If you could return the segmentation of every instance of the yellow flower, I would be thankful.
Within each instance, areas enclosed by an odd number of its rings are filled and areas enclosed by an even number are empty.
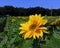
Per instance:
[[[45,18],[40,16],[42,15],[38,15],[37,14],[33,15],[30,15],[29,17],[29,21],[22,24],[19,24],[22,26],[18,29],[21,29],[21,32],[18,34],[21,34],[24,38],[24,39],[28,38],[32,38],[33,37],[35,39],[41,37],[43,37],[43,31],[45,33],[49,33],[47,32],[47,28],[42,25],[45,25],[47,22],[47,20],[43,19]]]
[[[11,22],[15,22],[17,20],[13,19],[12,20]]]
[[[50,25],[56,25],[59,20],[60,20],[59,16],[57,19],[50,23]]]
[[[51,25],[56,25],[58,21],[57,19],[55,20],[54,21],[49,24]]]

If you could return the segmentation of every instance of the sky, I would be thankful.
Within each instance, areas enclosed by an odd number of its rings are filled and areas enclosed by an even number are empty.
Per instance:
[[[8,6],[21,7],[27,8],[34,7],[40,7],[52,9],[56,9],[60,8],[60,0],[0,0],[0,7],[7,6]]]

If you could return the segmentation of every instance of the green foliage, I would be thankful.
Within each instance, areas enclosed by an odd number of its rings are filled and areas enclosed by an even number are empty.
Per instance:
[[[46,41],[46,44],[42,45],[42,48],[60,48],[60,36],[58,34],[54,33],[54,37],[53,37],[49,40]]]
[[[1,17],[0,20],[0,32],[3,32],[6,22],[6,17]]]
[[[54,21],[59,17],[53,17],[55,18],[48,19],[47,25],[48,24],[49,26],[49,24]]]
[[[24,21],[27,21],[27,19],[20,18],[14,17],[7,17],[7,21],[6,26],[4,29],[4,33],[3,31],[0,35],[3,39],[0,44],[0,48],[32,48],[32,42],[33,44],[32,40],[33,41],[32,39],[28,40],[29,39],[25,40],[19,35],[20,29],[19,31],[20,23],[26,22]],[[12,19],[15,19],[16,21],[17,22],[12,22]]]
[[[0,19],[0,25],[2,25],[4,21],[4,20],[7,18],[3,17],[1,18]]]
[[[44,33],[44,35],[43,38],[40,39],[38,40],[37,40],[37,42],[35,41],[35,42],[33,42],[34,40],[33,39],[26,39],[25,41],[21,35],[19,35],[19,32],[20,32],[19,27],[20,27],[20,23],[23,23],[25,22],[28,21],[28,17],[25,18],[18,18],[18,17],[7,17],[7,22],[6,22],[6,25],[4,29],[4,32],[0,33],[0,37],[4,39],[2,41],[0,41],[0,48],[33,48],[33,45],[35,48],[39,46],[40,43],[42,48],[59,48],[60,47],[60,35],[59,36],[57,31],[60,31],[60,26],[57,26],[57,25],[56,26],[48,26],[47,24],[49,24],[54,21],[57,17],[54,18],[51,18],[50,20],[48,20],[48,23],[47,23],[46,26],[48,29],[49,34],[46,34]],[[6,18],[3,19],[0,19],[0,24],[2,23],[2,21],[4,21]],[[16,21],[12,22],[12,19],[15,19]],[[44,18],[47,19],[47,16]],[[48,38],[49,40],[47,40]],[[35,45],[38,45],[38,46]],[[46,35],[48,35],[46,36]],[[44,43],[44,42],[46,42]],[[47,40],[47,41],[46,40]],[[34,43],[34,44],[33,44]]]

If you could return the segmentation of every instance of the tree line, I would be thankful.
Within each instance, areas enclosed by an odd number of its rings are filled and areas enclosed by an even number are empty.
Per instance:
[[[34,14],[32,15],[37,14],[42,14],[43,17],[45,15],[52,16],[50,15],[55,16],[59,16],[60,14],[60,9],[49,9],[41,7],[28,8],[19,8],[11,6],[3,6],[5,7],[0,7],[0,15],[4,16],[4,15],[17,16],[28,16]]]

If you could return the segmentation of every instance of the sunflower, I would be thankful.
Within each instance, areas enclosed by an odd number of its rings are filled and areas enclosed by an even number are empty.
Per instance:
[[[51,25],[56,25],[58,21],[57,19],[55,20],[54,21],[49,24]]]
[[[16,20],[14,18],[10,21],[12,22],[16,22]]]
[[[32,38],[33,37],[35,39],[41,37],[43,37],[43,31],[45,33],[49,33],[47,32],[47,28],[42,25],[45,25],[47,22],[46,18],[45,20],[43,16],[42,18],[40,14],[39,15],[35,14],[36,15],[31,15],[29,16],[29,20],[27,22],[20,24],[22,26],[18,29],[21,29],[21,32],[18,34],[21,34],[24,38],[24,39],[28,38]]]
[[[57,19],[50,23],[50,25],[55,25],[59,22],[57,21],[60,21],[60,17],[57,18]]]

